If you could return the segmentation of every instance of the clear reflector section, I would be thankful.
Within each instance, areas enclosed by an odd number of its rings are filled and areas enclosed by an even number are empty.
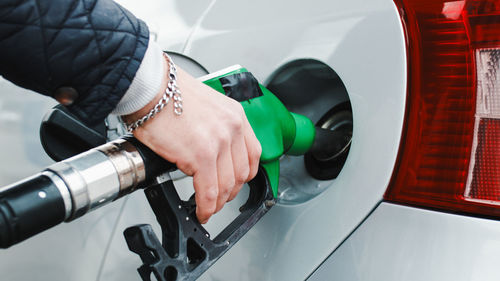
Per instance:
[[[500,49],[481,49],[476,51],[477,73],[477,99],[476,118],[487,117],[500,119]]]
[[[476,51],[477,77],[477,98],[474,137],[467,187],[464,195],[467,200],[485,202],[492,204],[500,204],[500,49],[480,49]]]

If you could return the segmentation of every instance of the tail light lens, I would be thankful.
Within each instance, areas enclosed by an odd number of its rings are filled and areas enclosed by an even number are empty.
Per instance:
[[[397,164],[388,190],[385,195],[385,200],[404,204],[491,216],[500,216],[500,0],[445,1],[441,0],[396,0],[406,32],[409,77],[406,120]]]

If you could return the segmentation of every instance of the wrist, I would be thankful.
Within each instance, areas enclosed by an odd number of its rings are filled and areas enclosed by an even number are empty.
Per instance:
[[[165,92],[167,86],[168,80],[168,67],[166,62],[164,58],[163,63],[163,72],[162,76],[160,89],[152,100],[143,107],[136,111],[130,114],[122,115],[121,118],[126,124],[130,124],[141,118],[149,113],[155,106],[162,97]]]
[[[164,66],[168,63],[168,73],[163,72],[163,76],[161,89],[157,96],[161,96],[155,104],[155,99],[139,110],[122,118],[126,123],[127,129],[130,133],[141,126],[147,121],[152,118],[166,107],[171,99],[173,104],[173,111],[177,116],[181,115],[183,111],[181,93],[177,84],[177,69],[171,58],[165,53],[163,53],[164,60],[163,61]],[[167,67],[162,68],[167,70]]]
[[[160,90],[163,78],[164,80],[165,66],[163,56],[163,52],[159,45],[152,40],[149,40],[148,46],[140,65],[131,83],[119,102],[113,110],[112,114],[121,116],[131,114],[141,109],[151,102]]]

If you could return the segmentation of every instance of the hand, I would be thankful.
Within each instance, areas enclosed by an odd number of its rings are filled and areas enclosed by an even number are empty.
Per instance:
[[[216,91],[190,76],[177,66],[178,71],[177,82],[182,93],[184,112],[179,116],[174,114],[172,101],[159,113],[134,131],[134,136],[148,147],[168,161],[175,163],[180,170],[193,178],[197,208],[196,212],[198,219],[201,223],[206,223],[211,216],[219,211],[225,203],[234,199],[244,184],[253,178],[257,173],[261,151],[261,147],[246,117],[242,106],[236,101]],[[154,100],[139,111],[125,117],[125,121],[132,122],[147,114],[154,106],[162,96],[167,82],[165,78],[162,84],[162,90]]]

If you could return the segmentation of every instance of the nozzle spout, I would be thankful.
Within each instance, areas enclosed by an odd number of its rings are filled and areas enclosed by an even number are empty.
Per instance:
[[[344,132],[346,131],[333,130],[315,127],[316,134],[313,145],[309,151],[316,160],[326,162],[334,159],[338,157],[346,151],[347,151],[350,145],[352,137],[352,133]]]

